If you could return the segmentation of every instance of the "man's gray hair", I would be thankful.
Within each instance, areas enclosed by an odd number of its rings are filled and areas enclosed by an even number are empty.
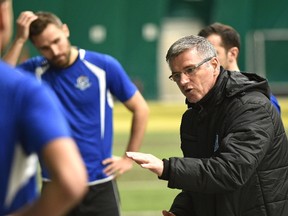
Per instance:
[[[169,65],[170,65],[171,60],[172,60],[179,55],[185,51],[191,49],[196,50],[198,55],[201,57],[206,58],[212,57],[217,55],[216,51],[214,47],[208,40],[203,37],[194,35],[189,35],[191,36],[186,36],[182,38],[181,38],[172,44],[168,51],[166,55],[166,60]]]

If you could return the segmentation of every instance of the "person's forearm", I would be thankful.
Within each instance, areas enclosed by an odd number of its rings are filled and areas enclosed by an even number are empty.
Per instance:
[[[37,15],[36,15],[31,11],[22,11],[16,21],[17,25],[16,35],[15,39],[12,44],[12,45],[2,59],[13,66],[16,66],[24,45],[28,39],[29,37],[29,31],[30,25],[33,21],[37,19]]]
[[[147,126],[149,113],[149,109],[148,106],[143,106],[141,109],[134,113],[132,121],[131,131],[131,135],[129,141],[126,151],[139,151],[144,137]]]
[[[46,216],[57,216],[63,215],[78,202],[81,200],[87,190],[87,173],[79,152],[76,145],[72,139],[63,137],[64,138],[58,138],[53,140],[47,144],[42,153],[42,157],[51,177],[51,182],[45,183],[40,197],[36,202],[20,210],[15,216],[37,215]]]
[[[2,59],[9,64],[13,66],[16,66],[21,53],[24,45],[25,43],[25,41],[23,41],[20,39],[18,39],[13,42],[10,48],[5,54]]]
[[[50,216],[58,216],[63,215],[74,205],[79,201],[80,195],[80,194],[84,193],[80,190],[78,195],[66,193],[70,190],[66,190],[64,185],[60,185],[54,182],[52,184],[52,182],[47,184],[47,185],[43,191],[43,193],[37,201],[31,205],[26,206],[21,210],[16,213],[11,215],[12,216],[29,216],[33,215]]]

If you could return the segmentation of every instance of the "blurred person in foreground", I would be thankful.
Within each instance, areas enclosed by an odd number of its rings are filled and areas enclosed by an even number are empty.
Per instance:
[[[29,39],[42,55],[31,58],[16,67],[34,74],[53,89],[64,108],[64,112],[72,131],[72,135],[79,148],[89,174],[89,191],[79,205],[67,215],[73,215],[116,216],[120,215],[119,198],[115,177],[124,173],[132,168],[133,162],[123,153],[123,157],[112,157],[113,137],[113,95],[132,113],[130,137],[125,151],[138,151],[142,143],[148,119],[148,105],[141,94],[132,82],[119,62],[112,56],[71,46],[69,39],[70,32],[67,25],[63,23],[56,15],[49,12],[36,12],[26,11],[21,13],[17,21],[18,26],[17,35],[10,49],[4,59],[11,64],[15,65],[25,42]],[[42,165],[44,186],[50,182],[50,178],[45,169]]]
[[[238,58],[240,50],[240,36],[238,32],[231,26],[220,23],[214,23],[205,27],[199,31],[198,35],[204,37],[215,47],[220,63],[226,70],[235,71],[240,71],[238,64]],[[271,93],[270,98],[272,103],[277,109],[281,113],[280,105],[276,97]]]
[[[169,211],[161,212],[166,216],[200,216],[286,216],[288,212],[288,143],[283,124],[278,112],[269,100],[270,92],[267,80],[255,74],[249,73],[237,73],[226,70],[221,66],[215,50],[212,44],[202,37],[192,35],[180,39],[173,44],[167,52],[166,59],[172,72],[169,78],[175,82],[185,97],[189,107],[183,115],[180,128],[181,147],[184,157],[172,157],[162,160],[152,155],[138,152],[126,152],[127,156],[134,160],[144,168],[154,172],[160,179],[168,181],[168,187],[182,190],[176,197]]]
[[[0,61],[0,93],[1,97],[0,112],[0,165],[0,215],[29,216],[56,216],[65,214],[68,211],[84,196],[86,189],[87,174],[79,152],[75,143],[70,137],[70,132],[67,123],[61,113],[53,95],[48,90],[32,77],[24,75],[2,61]],[[12,9],[12,0],[0,0],[0,47],[2,51],[8,43],[12,33],[13,12]],[[37,156],[45,163],[51,176],[52,182],[38,198],[36,183],[37,168],[38,160]]]

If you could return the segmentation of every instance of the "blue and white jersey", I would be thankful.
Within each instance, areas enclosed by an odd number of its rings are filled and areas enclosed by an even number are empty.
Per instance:
[[[118,61],[111,56],[95,52],[80,49],[77,60],[70,66],[66,68],[56,68],[49,64],[45,58],[39,56],[31,59],[18,66],[25,70],[35,73],[37,77],[46,82],[54,91],[63,105],[65,114],[72,130],[72,135],[78,146],[88,171],[90,184],[96,184],[111,179],[112,177],[106,176],[103,172],[104,167],[102,163],[103,160],[112,156],[113,130],[113,99],[112,95],[122,102],[129,100],[135,93],[137,89],[124,70]],[[44,180],[48,177],[44,168],[43,175]]]
[[[0,204],[0,215],[5,215],[10,213],[33,201],[37,197],[36,184],[36,172],[38,159],[37,155],[41,153],[46,144],[56,138],[69,136],[70,132],[69,127],[58,106],[54,101],[56,97],[52,95],[49,91],[36,81],[34,77],[23,74],[0,61],[0,93],[1,97],[0,110]]]

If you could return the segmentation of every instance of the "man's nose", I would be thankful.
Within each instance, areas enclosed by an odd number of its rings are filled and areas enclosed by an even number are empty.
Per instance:
[[[54,45],[52,45],[51,48],[51,50],[54,56],[59,54],[59,51],[58,46]]]
[[[180,81],[178,81],[182,84],[186,84],[185,83],[189,82],[189,76],[185,73],[182,72],[180,75]]]

